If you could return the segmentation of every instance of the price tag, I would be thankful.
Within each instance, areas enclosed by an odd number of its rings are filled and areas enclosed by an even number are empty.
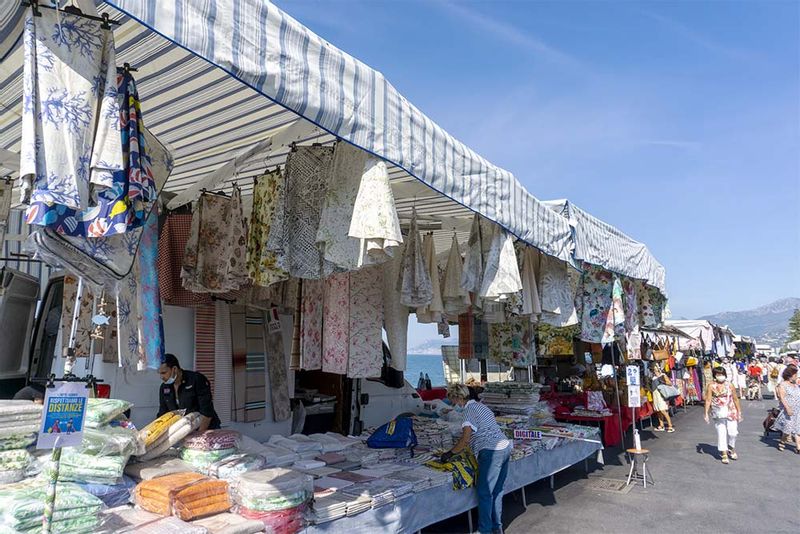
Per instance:
[[[514,439],[519,440],[542,440],[542,435],[541,431],[535,431],[519,429],[515,429],[513,435]]]
[[[641,406],[640,387],[638,386],[628,386],[628,408],[637,408]]]
[[[47,388],[44,403],[41,425],[37,442],[37,449],[50,449],[56,447],[68,447],[80,445],[82,441],[83,425],[87,401],[87,389],[84,383],[78,382],[58,382],[55,388]]]
[[[271,334],[276,334],[281,332],[281,325],[279,316],[277,308],[272,308],[269,313],[268,328],[268,332]]]

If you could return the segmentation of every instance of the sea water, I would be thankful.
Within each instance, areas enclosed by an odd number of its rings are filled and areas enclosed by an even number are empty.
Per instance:
[[[407,359],[407,368],[404,374],[406,379],[413,387],[417,386],[420,372],[427,373],[430,378],[433,387],[444,386],[445,382],[443,365],[443,361],[441,355],[430,355],[408,354]]]

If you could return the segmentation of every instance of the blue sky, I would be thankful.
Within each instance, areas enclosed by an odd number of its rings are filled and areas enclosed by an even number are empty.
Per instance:
[[[542,199],[565,198],[645,243],[665,266],[673,316],[695,317],[720,311],[746,309],[800,293],[800,4],[794,1],[710,2],[522,1],[450,2],[438,1],[280,0],[277,4],[321,36],[383,73],[400,91],[439,124],[493,162],[513,172],[535,196]],[[422,331],[412,331],[411,338],[425,337]]]

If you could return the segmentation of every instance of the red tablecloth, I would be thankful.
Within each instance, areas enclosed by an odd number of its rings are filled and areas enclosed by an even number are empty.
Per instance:
[[[602,430],[602,441],[605,446],[616,446],[622,444],[622,433],[617,414],[613,414],[605,417],[595,417],[579,416],[568,414],[556,414],[555,418],[559,421],[578,423],[592,422],[601,424]]]
[[[421,398],[425,401],[429,401],[437,399],[444,399],[447,393],[447,389],[442,387],[439,387],[428,390],[417,390]]]

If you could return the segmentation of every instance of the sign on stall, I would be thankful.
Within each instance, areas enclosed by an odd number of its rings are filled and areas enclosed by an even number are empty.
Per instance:
[[[637,408],[641,406],[640,386],[636,385],[628,385],[628,406],[631,408]]]
[[[37,444],[37,449],[50,449],[56,447],[68,447],[80,445],[82,440],[84,418],[87,404],[87,389],[85,384],[81,382],[57,382],[55,387],[48,387],[45,395],[44,406]]]
[[[627,382],[628,386],[641,386],[640,377],[640,371],[638,366],[634,365],[626,366],[626,372]]]
[[[542,440],[542,431],[535,431],[519,429],[515,429],[513,436],[515,440]]]

